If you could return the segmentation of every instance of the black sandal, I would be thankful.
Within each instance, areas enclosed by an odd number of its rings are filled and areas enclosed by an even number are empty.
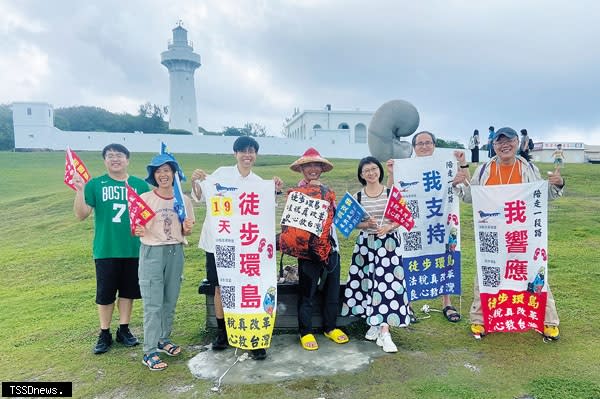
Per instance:
[[[412,306],[409,305],[409,312],[410,322],[411,324],[415,324],[419,322],[419,320],[416,316],[413,309],[412,310]]]
[[[163,341],[165,342],[159,342],[157,346],[158,351],[166,354],[169,356],[178,356],[181,352],[180,346],[176,345],[170,341],[168,340]]]
[[[443,308],[442,312],[446,319],[450,322],[456,323],[457,322],[461,320],[461,316],[458,312],[455,307],[454,307],[450,305]],[[454,311],[454,313],[449,314],[448,311]]]
[[[157,352],[155,352],[148,354],[144,354],[143,357],[142,363],[146,366],[152,371],[160,371],[164,370],[168,367],[167,363],[161,360]],[[159,367],[160,365],[164,365],[164,367]]]

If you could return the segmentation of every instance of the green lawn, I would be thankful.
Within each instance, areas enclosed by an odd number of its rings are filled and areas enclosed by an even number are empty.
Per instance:
[[[0,155],[1,184],[0,211],[0,307],[2,314],[0,321],[0,380],[5,381],[72,381],[74,397],[122,398],[209,397],[212,381],[196,380],[188,370],[185,362],[194,355],[195,345],[208,343],[211,337],[205,329],[204,297],[197,295],[198,282],[204,277],[204,256],[196,246],[204,211],[202,206],[195,209],[198,220],[191,244],[186,250],[185,279],[177,309],[173,340],[184,345],[183,359],[172,361],[166,372],[150,373],[140,362],[141,348],[125,348],[116,344],[107,355],[97,356],[90,353],[99,331],[95,302],[95,280],[91,249],[93,220],[77,221],[72,210],[73,192],[63,183],[64,153],[4,153]],[[566,196],[550,204],[550,250],[549,277],[561,319],[561,340],[546,345],[536,333],[490,335],[479,342],[471,338],[466,319],[456,324],[447,323],[439,313],[409,328],[392,331],[399,350],[398,354],[380,357],[364,372],[289,381],[273,385],[225,386],[221,396],[245,398],[521,398],[600,398],[600,336],[600,271],[600,165],[567,164],[563,174],[567,180]],[[461,203],[463,268],[462,314],[467,316],[472,296],[474,250],[471,207]],[[347,190],[353,193],[358,187],[355,160],[332,160],[336,168],[322,179],[333,186],[339,197]],[[301,177],[287,168],[296,157],[260,156],[255,171],[263,177],[281,176],[289,187]],[[234,156],[177,155],[188,177],[196,166],[212,172],[217,166],[234,164]],[[98,152],[81,152],[81,156],[93,175],[102,174],[103,166]],[[133,154],[130,172],[143,178],[151,154]],[[132,323],[133,332],[141,336],[141,304],[138,300],[135,305]],[[354,239],[354,235],[342,245],[343,280]],[[552,168],[550,164],[541,164],[542,173]],[[428,303],[434,308],[440,308],[437,300]],[[425,302],[414,305],[418,310]]]

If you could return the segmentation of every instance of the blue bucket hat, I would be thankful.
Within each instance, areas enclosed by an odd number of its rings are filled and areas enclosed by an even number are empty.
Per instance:
[[[181,170],[175,158],[170,155],[166,154],[161,154],[154,156],[150,162],[147,166],[148,177],[146,177],[145,181],[154,186],[158,188],[158,184],[154,176],[155,171],[161,166],[165,164],[169,164],[179,175],[181,180],[183,180]]]
[[[505,136],[510,139],[514,138],[518,136],[517,132],[513,129],[509,127],[504,127],[502,128],[497,130],[494,135],[493,137],[493,141],[497,141],[498,140],[500,136]]]

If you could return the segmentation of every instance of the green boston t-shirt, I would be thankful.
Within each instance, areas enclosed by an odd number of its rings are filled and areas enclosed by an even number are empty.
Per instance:
[[[95,232],[93,248],[93,259],[118,258],[137,258],[139,254],[139,238],[131,235],[125,183],[112,179],[109,175],[105,174],[90,180],[85,187],[85,203],[94,208],[95,226]],[[130,186],[139,194],[149,191],[147,182],[130,175],[127,181]]]

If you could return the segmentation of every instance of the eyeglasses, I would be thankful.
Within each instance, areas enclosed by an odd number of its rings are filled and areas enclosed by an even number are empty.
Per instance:
[[[105,154],[105,159],[112,160],[122,159],[126,158],[126,155],[122,153],[109,153]]]
[[[379,168],[377,167],[373,167],[371,168],[367,168],[362,170],[362,174],[366,175],[368,174],[375,173],[379,171]]]
[[[432,146],[433,144],[433,142],[431,141],[426,141],[424,142],[419,142],[415,143],[415,146],[418,147]]]
[[[511,144],[515,142],[515,138],[511,139],[506,138],[508,139],[499,139],[492,144],[500,146],[507,144]]]

